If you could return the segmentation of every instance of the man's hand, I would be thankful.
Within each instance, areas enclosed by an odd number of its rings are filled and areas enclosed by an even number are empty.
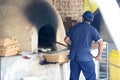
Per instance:
[[[72,44],[71,43],[70,38],[66,36],[64,39],[65,43],[68,45]]]
[[[95,59],[97,61],[101,61],[102,59],[102,57],[100,56],[96,56]]]

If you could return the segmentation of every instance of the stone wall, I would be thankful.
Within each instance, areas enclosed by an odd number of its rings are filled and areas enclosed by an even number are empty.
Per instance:
[[[63,21],[66,32],[70,29],[69,28],[78,22],[81,22],[82,20],[82,15],[84,11],[84,0],[50,0],[50,1],[54,6],[61,16]]]
[[[83,19],[81,17],[84,10],[83,11],[84,3],[83,5],[83,0],[52,0],[53,2],[52,3],[56,8],[60,14],[63,20],[65,20],[66,17],[70,17],[74,20],[80,21]]]

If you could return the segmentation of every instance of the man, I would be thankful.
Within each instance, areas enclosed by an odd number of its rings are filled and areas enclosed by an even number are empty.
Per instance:
[[[94,40],[97,44],[98,42],[98,55],[95,57],[94,58],[99,61],[100,59],[101,61],[101,58],[103,50],[103,41],[98,31],[92,26],[91,25],[92,20],[93,22],[94,16],[91,11],[87,11],[83,14],[82,18],[83,16],[83,22],[77,24],[70,28],[70,30],[68,31],[64,40],[65,40],[66,44],[70,45],[70,52],[69,56],[70,62],[70,80],[79,80],[79,76],[81,71],[82,71],[84,76],[85,76],[86,80],[96,80],[95,65],[93,59],[93,55],[92,57],[91,50],[92,43]]]

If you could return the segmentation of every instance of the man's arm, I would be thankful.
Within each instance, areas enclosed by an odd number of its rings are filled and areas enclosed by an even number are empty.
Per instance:
[[[100,40],[96,43],[98,43],[98,55],[94,58],[98,61],[100,61],[102,58],[101,59],[104,47],[103,40]]]

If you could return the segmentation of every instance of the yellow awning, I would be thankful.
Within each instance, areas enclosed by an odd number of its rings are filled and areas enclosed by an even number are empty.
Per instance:
[[[84,0],[84,11],[88,11],[87,10],[94,12],[93,13],[97,10],[98,6],[95,1],[96,0]]]

